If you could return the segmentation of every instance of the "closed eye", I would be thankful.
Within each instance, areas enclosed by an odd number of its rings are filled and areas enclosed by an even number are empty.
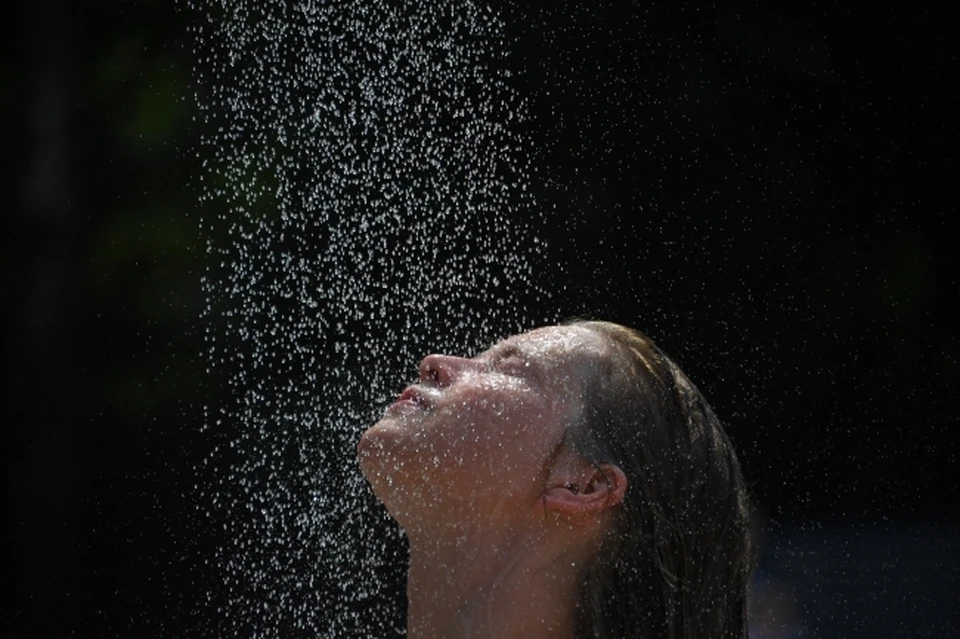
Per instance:
[[[491,369],[507,375],[522,377],[530,377],[538,382],[542,382],[539,368],[531,363],[522,351],[514,346],[507,346],[493,353],[490,362]]]
[[[523,374],[529,367],[529,363],[518,356],[512,355],[507,357],[501,358],[494,363],[494,367],[502,372],[509,374]]]

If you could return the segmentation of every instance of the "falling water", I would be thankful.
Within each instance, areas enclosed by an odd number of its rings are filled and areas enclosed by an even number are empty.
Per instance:
[[[488,9],[470,2],[430,0],[401,7],[385,2],[288,2],[247,0],[231,3],[193,1],[188,8],[196,15],[194,75],[199,109],[202,205],[211,266],[205,278],[208,369],[211,399],[204,434],[211,450],[198,472],[199,519],[217,532],[219,543],[204,559],[217,584],[208,596],[214,634],[265,637],[386,635],[403,629],[394,601],[398,557],[382,532],[390,529],[372,502],[353,459],[359,434],[414,373],[417,360],[428,351],[470,352],[502,335],[539,322],[546,294],[535,285],[540,244],[532,229],[538,216],[528,189],[527,141],[518,132],[525,113],[524,101],[510,86],[510,68],[502,22]]]

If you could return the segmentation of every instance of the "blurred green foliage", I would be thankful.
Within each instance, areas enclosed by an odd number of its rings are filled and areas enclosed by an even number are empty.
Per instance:
[[[97,403],[115,414],[106,420],[119,428],[152,425],[163,431],[185,419],[197,428],[205,369],[202,328],[198,322],[205,303],[200,280],[207,265],[198,207],[195,108],[190,74],[192,53],[187,28],[190,14],[167,3],[139,3],[125,7],[147,28],[132,30],[111,25],[110,17],[102,14],[105,37],[90,39],[92,50],[79,69],[78,93],[82,104],[83,173],[90,199],[81,266],[82,297],[94,333],[101,338],[88,360],[102,370]]]

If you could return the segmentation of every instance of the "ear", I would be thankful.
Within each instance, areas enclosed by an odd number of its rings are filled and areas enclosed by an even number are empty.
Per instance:
[[[621,502],[625,494],[627,486],[627,478],[619,467],[609,464],[602,464],[597,467],[586,467],[579,472],[555,478],[553,485],[549,486],[544,494],[543,501],[546,510],[561,513],[577,515],[599,514]]]

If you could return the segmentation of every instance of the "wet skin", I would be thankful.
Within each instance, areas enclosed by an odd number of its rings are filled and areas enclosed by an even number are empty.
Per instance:
[[[420,364],[418,382],[407,388],[385,412],[381,420],[363,434],[358,450],[363,472],[392,515],[404,526],[409,516],[423,515],[422,506],[428,506],[435,517],[440,509],[464,510],[455,506],[469,493],[469,512],[487,513],[536,503],[542,493],[544,473],[579,405],[579,378],[604,355],[606,346],[597,334],[579,327],[548,327],[511,337],[473,358],[429,354]]]

